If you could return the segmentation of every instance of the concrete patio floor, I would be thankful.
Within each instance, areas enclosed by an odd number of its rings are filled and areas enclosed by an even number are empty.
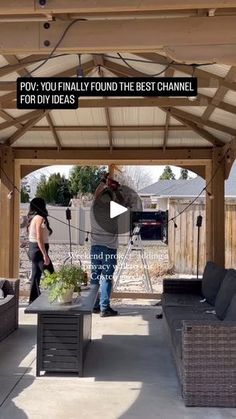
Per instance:
[[[161,309],[150,305],[138,306],[134,305],[130,306],[120,305],[120,315],[116,318],[101,318],[97,315],[93,315],[93,340],[89,349],[85,366],[85,377],[79,379],[76,375],[35,377],[35,367],[36,315],[24,315],[24,305],[20,309],[20,329],[0,343],[0,419],[39,419],[43,418],[58,419],[91,419],[95,418],[112,419],[158,419],[224,419],[236,418],[236,409],[200,408],[186,408],[181,397],[180,388],[170,350],[167,334],[162,320],[156,320],[155,315]]]

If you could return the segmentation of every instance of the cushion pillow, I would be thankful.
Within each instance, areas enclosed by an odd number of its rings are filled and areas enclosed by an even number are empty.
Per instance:
[[[222,320],[225,318],[228,308],[230,305],[233,295],[236,294],[236,270],[233,269],[229,269],[222,283],[219,291],[216,298],[215,305],[215,309],[217,317]]]
[[[5,281],[4,279],[0,279],[0,299],[4,299],[5,296],[4,293],[3,289],[2,289],[4,285]]]
[[[202,284],[202,293],[203,295],[206,299],[208,303],[214,306],[215,304],[216,297],[219,290],[222,282],[227,272],[227,270],[223,268],[218,266],[213,262],[207,262],[207,263],[203,273]]]
[[[224,319],[226,321],[236,321],[236,294],[234,294],[232,298],[229,306],[227,310],[226,315]]]

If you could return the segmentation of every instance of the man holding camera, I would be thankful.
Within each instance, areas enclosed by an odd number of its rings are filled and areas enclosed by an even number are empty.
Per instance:
[[[93,312],[100,313],[101,317],[117,316],[118,312],[110,307],[110,299],[112,288],[112,282],[113,276],[117,262],[118,234],[118,222],[117,217],[110,218],[110,204],[112,200],[122,205],[124,201],[119,183],[113,179],[107,174],[97,188],[95,194],[90,213],[91,217],[91,283],[100,284],[100,299],[98,298],[95,304]]]

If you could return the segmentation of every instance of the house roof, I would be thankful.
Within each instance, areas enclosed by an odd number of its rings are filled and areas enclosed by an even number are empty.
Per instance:
[[[202,191],[206,184],[206,182],[200,177],[198,176],[192,179],[182,180],[160,180],[140,190],[139,193],[142,197],[148,196],[152,196],[174,198],[174,197],[191,198],[195,197]],[[229,178],[225,182],[225,197],[232,198],[236,197],[236,163],[232,167]],[[199,196],[204,196],[204,192]]]

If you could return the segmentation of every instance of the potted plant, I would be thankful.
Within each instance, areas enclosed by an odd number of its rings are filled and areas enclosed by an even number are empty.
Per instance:
[[[87,283],[87,275],[81,266],[69,265],[63,265],[59,270],[51,274],[47,271],[45,271],[45,276],[41,283],[43,287],[49,290],[49,301],[52,302],[56,300],[62,304],[67,303],[72,301],[73,292],[77,292],[80,293],[81,289],[81,285]]]

